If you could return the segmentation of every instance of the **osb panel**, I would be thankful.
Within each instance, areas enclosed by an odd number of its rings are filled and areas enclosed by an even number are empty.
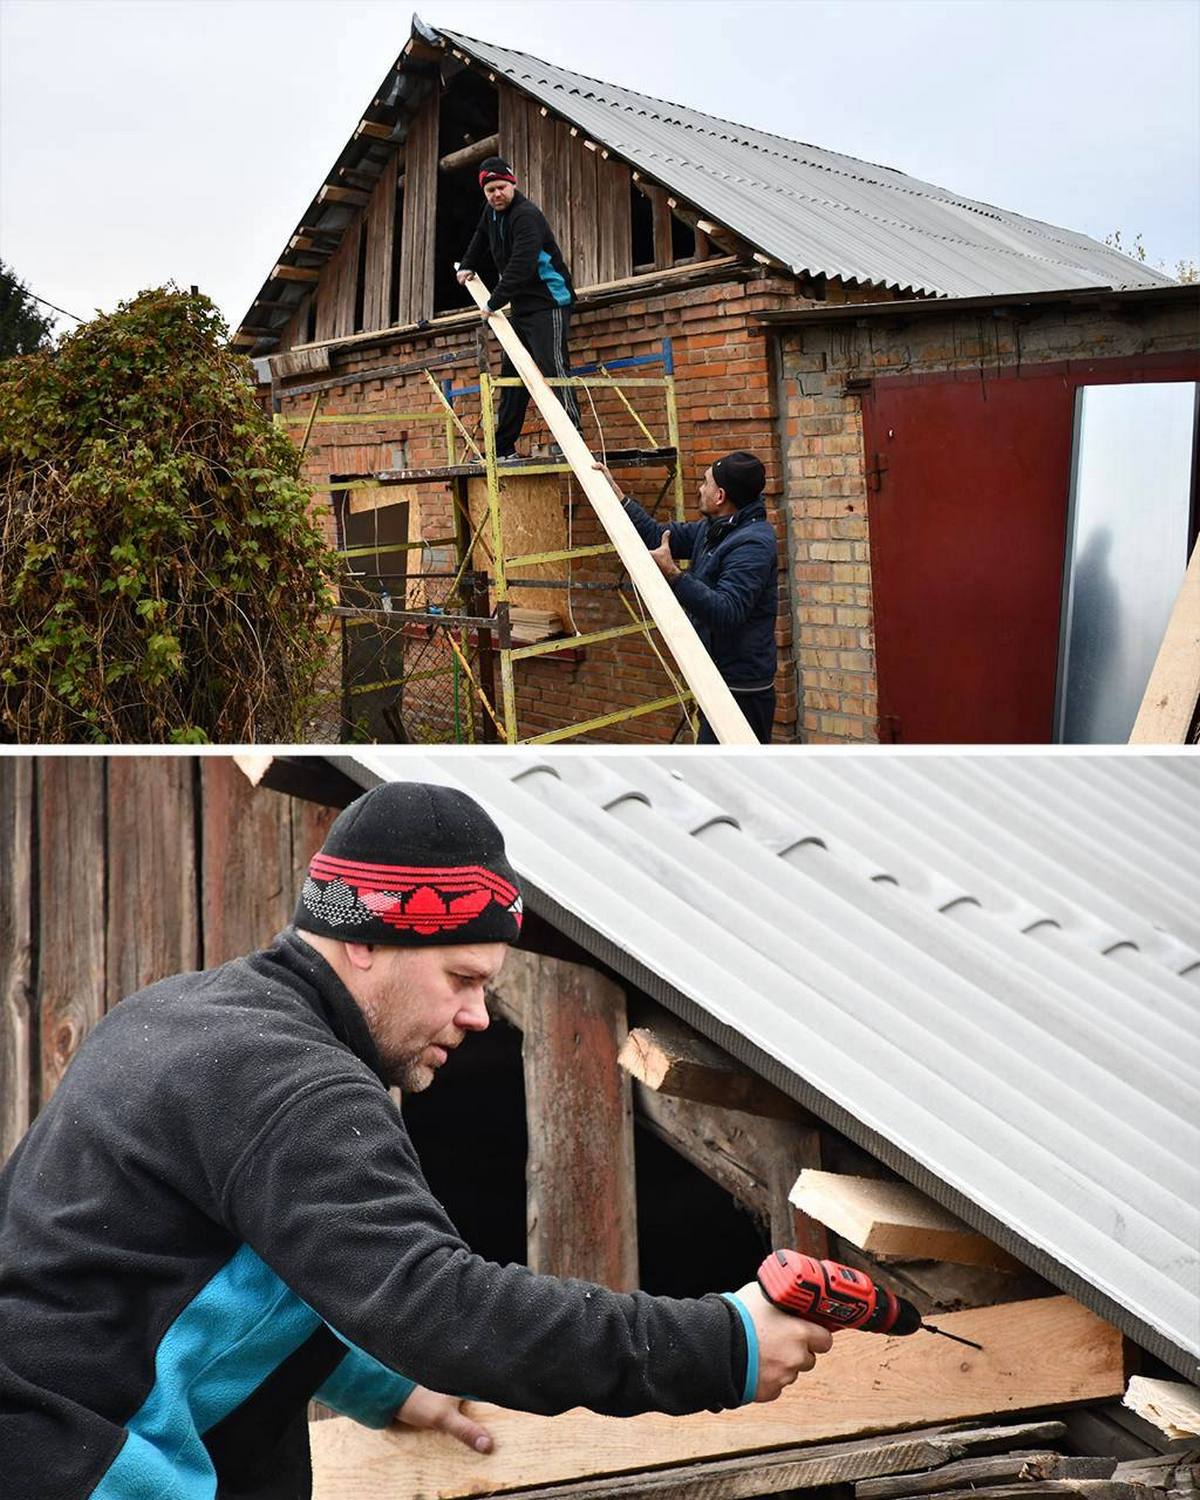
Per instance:
[[[565,549],[568,545],[568,528],[557,475],[536,475],[522,478],[515,476],[501,478],[501,509],[505,557]],[[571,616],[567,588],[561,586],[552,588],[512,588],[509,594],[510,605],[557,612],[567,628]],[[469,506],[473,530],[484,520],[484,535],[491,541],[490,525],[486,522],[487,504],[486,480],[480,479],[469,483]],[[519,576],[564,580],[568,575],[568,563],[561,561],[552,563],[522,564],[514,570]],[[474,566],[493,571],[483,548],[476,546]]]

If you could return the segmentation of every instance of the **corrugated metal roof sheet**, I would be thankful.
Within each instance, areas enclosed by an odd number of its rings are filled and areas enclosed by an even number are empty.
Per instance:
[[[1084,235],[969,199],[889,168],[749,128],[584,76],[530,56],[446,30],[439,31],[453,46],[528,93],[667,188],[800,274],[818,275],[949,296],[1167,283],[1170,279]]]
[[[1200,765],[1132,757],[984,757],[523,753],[507,755],[357,756],[380,775],[458,783],[478,797],[501,823],[532,907],[930,1193],[1195,1380],[1200,1365]]]

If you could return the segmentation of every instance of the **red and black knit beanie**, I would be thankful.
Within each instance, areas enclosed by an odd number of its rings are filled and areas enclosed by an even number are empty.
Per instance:
[[[478,182],[481,187],[485,187],[489,182],[500,181],[516,183],[516,176],[513,170],[503,158],[497,156],[487,158],[481,165],[478,175]]]
[[[522,902],[516,876],[507,860],[502,833],[488,814],[466,793],[439,785],[411,782],[390,782],[379,785],[352,803],[339,815],[310,865],[293,920],[297,928],[343,941],[394,946],[411,946],[515,942],[521,927]]]

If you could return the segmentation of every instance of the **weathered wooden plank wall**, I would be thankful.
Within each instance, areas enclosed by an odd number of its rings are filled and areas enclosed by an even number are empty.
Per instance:
[[[363,325],[366,330],[382,329],[389,325],[389,298],[392,271],[398,170],[398,154],[393,152],[375,188],[365,211],[367,242],[364,276]]]
[[[210,965],[261,946],[289,921],[302,874],[337,811],[252,787],[228,758],[151,756],[0,758],[0,996],[0,1163],[5,1159],[49,1097],[87,1033],[124,995],[175,972]]]
[[[438,179],[438,148],[439,98],[435,90],[424,102],[411,122],[404,150],[404,210],[402,214],[398,321],[403,324],[431,316],[433,311],[434,279],[434,249]]]
[[[166,975],[200,967],[199,925],[193,783],[195,767],[189,758],[115,757],[107,763],[107,847],[108,895],[106,1000],[128,994]]]
[[[104,764],[101,759],[53,757],[40,760],[37,767],[37,826],[35,837],[39,860],[37,903],[37,997],[40,1067],[39,1106],[48,1100],[80,1042],[104,1012],[107,952]]]
[[[325,265],[313,295],[316,301],[315,338],[318,342],[354,334],[362,236],[366,247],[362,270],[362,332],[390,327],[390,295],[394,262],[398,255],[398,323],[403,325],[433,316],[435,229],[439,204],[439,96],[433,93],[413,117],[405,144],[393,153],[366,206],[348,225],[338,248]],[[543,209],[567,260],[577,289],[632,276],[630,170],[625,164],[588,148],[582,135],[546,114],[531,98],[503,84],[499,88],[499,150],[517,171],[520,189]],[[309,301],[306,297],[280,337],[280,352],[306,342]],[[399,244],[395,236],[397,182],[403,173],[404,203]],[[660,260],[669,265],[669,211],[663,198],[666,230],[660,229]]]
[[[582,134],[571,135],[570,127],[543,114],[535,101],[509,87],[499,86],[500,153],[515,169],[520,190],[542,208],[568,261],[577,289],[620,279],[632,275],[631,212],[631,174],[626,164],[589,149]]]
[[[355,301],[362,220],[360,216],[349,224],[337,249],[324,269],[318,287],[316,337],[318,341],[345,336],[353,333]]]

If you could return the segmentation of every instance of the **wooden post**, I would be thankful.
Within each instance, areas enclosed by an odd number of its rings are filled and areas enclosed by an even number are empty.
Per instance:
[[[507,318],[503,313],[491,315],[490,325],[541,412],[637,588],[720,743],[754,745],[757,741],[733,696],[699,640],[694,629],[622,507],[609,482],[595,469],[595,460]],[[477,274],[465,283],[480,309],[486,309],[489,290]]]
[[[44,1107],[79,1045],[104,1013],[106,964],[104,807],[106,762],[99,757],[49,757],[38,762],[39,928],[38,932],[41,1081],[39,1107]]]
[[[666,192],[655,184],[639,183],[639,187],[651,202],[653,213],[654,266],[656,270],[669,269],[673,264],[672,212]]]
[[[522,1029],[528,1139],[527,1182],[528,1263],[534,1270],[592,1281],[617,1290],[632,1290],[638,1286],[635,1177],[632,1107],[629,1077],[616,1061],[626,1037],[625,997],[619,985],[589,967],[518,950],[511,952],[489,1002],[506,1020]]]
[[[107,953],[107,1008],[151,982],[199,966],[199,920],[194,821],[193,760],[179,757],[121,756],[109,760],[107,784],[107,835],[109,883]]]
[[[0,881],[0,1129],[0,1162],[1,1166],[32,1121],[31,1062],[33,959],[32,923],[33,901],[32,868],[33,836],[32,815],[34,759],[12,757],[0,761],[0,868],[5,873]]]

